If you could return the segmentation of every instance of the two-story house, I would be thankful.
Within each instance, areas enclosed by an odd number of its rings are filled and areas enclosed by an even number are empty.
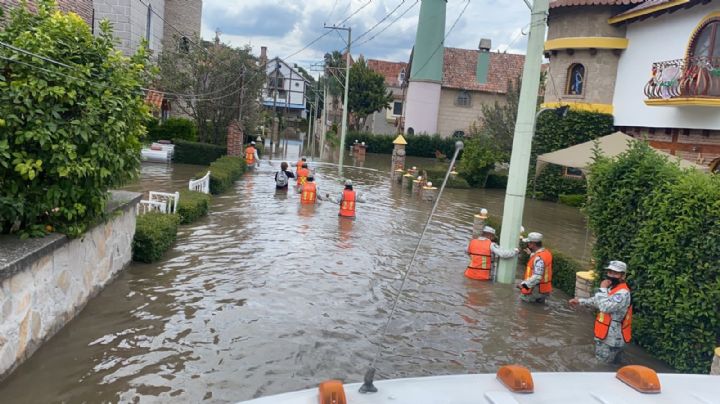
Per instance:
[[[300,120],[307,118],[307,93],[309,89],[309,81],[296,69],[278,57],[267,60],[267,46],[261,48],[260,63],[265,67],[266,78],[261,95],[260,103],[267,111],[271,111],[273,115],[278,115],[283,117],[286,126],[298,127]]]
[[[715,0],[557,0],[550,4],[549,27],[545,50],[550,62],[545,97],[546,106],[567,105],[573,108],[614,114],[615,127],[635,137],[648,139],[653,147],[717,170],[720,165],[720,2]]]
[[[397,132],[397,127],[403,111],[403,86],[407,71],[407,63],[368,59],[366,64],[370,69],[384,77],[385,88],[391,92],[393,96],[393,101],[388,107],[380,111],[374,113],[366,119],[363,130],[375,134],[393,134]]]

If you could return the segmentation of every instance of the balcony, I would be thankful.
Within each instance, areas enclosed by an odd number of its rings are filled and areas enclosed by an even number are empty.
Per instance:
[[[646,104],[652,106],[720,106],[720,57],[691,57],[689,58],[658,62],[654,63],[652,67],[652,77],[645,86]]]

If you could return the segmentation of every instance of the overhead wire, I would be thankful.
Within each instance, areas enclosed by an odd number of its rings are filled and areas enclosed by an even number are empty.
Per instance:
[[[358,41],[363,37],[367,35],[377,27],[383,22],[387,20],[390,16],[402,6],[407,0],[403,0],[387,14],[383,17],[375,24],[370,28],[356,37],[355,39],[356,43]]]
[[[373,40],[378,36],[385,32],[389,27],[393,25],[398,21],[413,8],[418,4],[419,4],[420,0],[417,0],[413,3],[409,7],[382,29],[369,38],[355,45],[358,47],[363,45]]]

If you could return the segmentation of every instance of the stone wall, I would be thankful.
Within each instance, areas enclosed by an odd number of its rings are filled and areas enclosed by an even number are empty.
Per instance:
[[[472,123],[478,123],[482,115],[482,105],[493,105],[497,101],[505,103],[505,95],[501,94],[486,93],[475,91],[470,91],[471,102],[470,106],[458,106],[454,104],[461,90],[453,89],[443,88],[441,93],[438,117],[438,133],[445,137],[451,136],[455,131],[460,130],[468,134]]]
[[[117,48],[127,55],[133,55],[147,35],[148,5],[151,5],[154,12],[150,12],[150,39],[149,43],[150,49],[156,53],[162,51],[162,45],[164,25],[160,16],[164,16],[165,0],[94,0],[96,33],[101,20],[106,19],[110,21],[113,27],[113,34],[118,41]]]
[[[595,51],[582,49],[569,51],[563,50],[551,53],[545,92],[544,102],[568,101],[573,102],[582,102],[596,104],[613,104],[613,98],[620,52],[602,49]],[[581,63],[585,68],[585,75],[582,95],[567,95],[568,68],[575,63]]]
[[[131,251],[136,222],[136,205],[141,198],[141,194],[117,191],[113,194],[111,219],[94,227],[78,239],[68,239],[65,235],[53,234],[41,239],[20,240],[9,235],[0,239],[0,339],[0,381],[31,355],[44,341],[51,337],[77,314],[85,305],[96,294],[130,263],[132,255]]]
[[[176,37],[185,36],[194,42],[194,37],[200,35],[201,26],[202,4],[202,0],[165,0],[164,32],[163,36],[164,46],[173,47],[177,46]]]
[[[548,29],[547,40],[562,38],[575,37],[615,37],[624,38],[626,31],[626,25],[622,24],[612,25],[608,24],[608,20],[612,15],[616,14],[610,6],[591,6],[587,7],[560,7],[551,9],[548,21]]]

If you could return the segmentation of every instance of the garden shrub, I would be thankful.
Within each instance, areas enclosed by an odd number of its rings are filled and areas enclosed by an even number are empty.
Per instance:
[[[166,214],[158,212],[150,212],[137,217],[136,229],[132,244],[133,256],[133,261],[149,263],[157,261],[161,259],[165,251],[169,249],[176,240],[177,229],[180,218],[174,214]]]
[[[223,156],[211,164],[209,168],[211,173],[210,180],[210,192],[215,195],[220,194],[230,189],[236,180],[240,178],[246,169],[246,164],[244,158],[233,156]],[[208,170],[204,170],[197,174],[196,178],[200,178],[206,174]]]
[[[471,186],[478,187],[484,187],[489,173],[494,168],[495,164],[500,158],[500,152],[495,146],[490,138],[483,136],[476,136],[466,141],[462,157],[458,166],[459,173]]]
[[[406,146],[406,153],[409,156],[426,157],[432,158],[436,157],[436,150],[441,152],[451,159],[455,149],[455,139],[442,137],[437,135],[412,135],[404,136],[408,144]],[[356,140],[360,143],[364,142],[367,147],[367,152],[371,153],[388,154],[392,153],[394,146],[393,142],[398,135],[396,134],[375,134],[364,132],[349,132],[346,139],[346,147],[350,147]]]
[[[181,190],[177,213],[180,218],[180,224],[189,224],[195,221],[199,218],[208,215],[210,200],[211,199],[210,195],[195,191],[185,190]]]
[[[197,129],[194,121],[186,118],[170,118],[161,123],[156,119],[151,120],[147,126],[148,134],[147,138],[151,141],[164,140],[170,140],[174,139],[178,140],[195,141],[197,140]]]
[[[561,193],[558,197],[560,203],[570,206],[577,207],[582,207],[584,204],[586,199],[586,195],[582,194],[572,194],[566,195]]]
[[[141,141],[150,112],[139,89],[146,81],[149,68],[148,57],[142,46],[133,57],[125,57],[114,49],[115,41],[108,22],[100,22],[98,35],[93,35],[88,25],[77,14],[60,12],[52,0],[35,1],[36,12],[28,11],[25,5],[13,9],[0,32],[0,41],[56,60],[71,67],[42,62],[36,57],[0,46],[0,233],[20,232],[22,236],[45,234],[43,228],[49,225],[71,236],[77,236],[104,214],[110,188],[117,187],[138,175]]]
[[[227,154],[227,148],[207,143],[192,142],[178,139],[174,139],[173,142],[175,145],[174,150],[173,161],[176,163],[180,163],[202,165],[208,165],[219,158]]]
[[[720,178],[692,171],[682,171],[673,163],[651,150],[645,142],[633,142],[632,147],[614,161],[600,157],[591,168],[586,209],[597,240],[594,252],[599,268],[613,258],[628,262],[628,278],[633,294],[634,313],[633,326],[633,337],[636,343],[682,372],[708,373],[714,348],[720,340],[720,245],[717,241],[720,237]]]
[[[488,175],[485,186],[485,188],[500,189],[507,189],[508,174],[506,173],[490,172]]]
[[[569,296],[574,297],[575,292],[576,272],[588,270],[584,268],[580,262],[562,253],[549,248],[553,256],[553,277],[552,281],[553,287],[560,289]]]
[[[556,165],[550,164],[545,166],[535,180],[534,185],[532,189],[536,192],[535,197],[539,199],[554,201],[558,201],[559,195],[564,194],[573,194],[584,195],[586,192],[586,180],[583,178],[574,178],[565,176],[563,167]]]

